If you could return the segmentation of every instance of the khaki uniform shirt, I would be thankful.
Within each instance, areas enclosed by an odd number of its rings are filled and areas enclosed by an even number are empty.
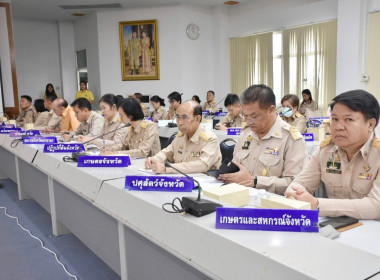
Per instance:
[[[121,153],[128,154],[135,158],[139,158],[144,157],[153,156],[160,151],[161,147],[157,127],[153,122],[146,120],[141,120],[135,130],[131,125],[123,144],[122,150],[118,152]]]
[[[296,177],[289,187],[296,185],[305,188],[308,192],[312,193],[319,187],[321,180],[325,184],[328,198],[319,198],[319,214],[322,216],[330,216],[332,217],[345,215],[360,219],[380,219],[380,140],[379,135],[373,134],[352,159],[348,161],[345,151],[334,144],[330,138],[323,141],[319,149],[315,151],[311,159],[304,168],[303,172]]]
[[[37,113],[32,105],[30,107],[24,110],[22,108],[19,115],[16,119],[16,123],[17,127],[22,127],[27,123],[33,123],[36,121],[37,117]]]
[[[74,133],[74,138],[75,140],[75,136],[82,135],[93,137],[96,137],[100,135],[103,128],[104,120],[103,116],[102,116],[94,111],[91,111],[91,113],[89,117],[86,121],[80,123],[80,124]]]
[[[215,100],[214,100],[210,103],[206,101],[204,104],[202,108],[203,110],[207,110],[211,112],[219,112],[219,107]]]
[[[306,133],[307,128],[306,125],[306,118],[301,114],[297,111],[296,112],[293,116],[289,117],[291,118],[286,118],[285,116],[281,116],[283,120],[296,128],[302,133]]]
[[[252,175],[257,177],[257,183],[256,188],[263,188],[270,192],[281,194],[285,192],[287,186],[291,183],[295,176],[301,172],[305,161],[307,157],[307,151],[305,142],[299,131],[285,122],[278,116],[276,121],[265,136],[259,139],[258,134],[254,132],[248,127],[243,130],[234,149],[234,154],[233,158],[247,168]]]
[[[59,131],[63,130],[71,132],[72,131],[74,131],[79,127],[80,123],[75,116],[75,114],[72,107],[70,106],[68,106],[64,111],[62,114],[61,121],[61,125]]]
[[[305,115],[306,111],[306,108],[310,109],[312,111],[316,111],[318,108],[318,106],[316,102],[314,101],[309,102],[311,103],[305,103],[307,102],[302,103],[298,111],[303,115]]]
[[[150,114],[149,107],[144,104],[141,103],[141,107],[144,115],[144,117],[150,117]]]
[[[61,121],[61,117],[57,116],[52,110],[49,112],[42,112],[39,116],[34,124],[34,129],[37,130],[41,130],[47,127],[52,130],[54,130],[60,126]]]
[[[170,107],[169,111],[168,111],[166,119],[168,120],[172,120],[175,119],[176,114],[176,110],[174,108]]]
[[[121,120],[119,114],[117,113],[111,121],[105,120],[104,121],[104,125],[100,135],[108,133],[109,134],[105,135],[102,137],[91,142],[92,143],[100,148],[104,146],[105,144],[106,149],[110,151],[117,151],[122,149],[123,142],[126,137],[128,131],[128,127],[122,128],[125,124],[121,122]],[[112,133],[110,133],[112,130],[119,129]]]
[[[157,110],[154,110],[152,115],[154,122],[158,122],[160,120],[166,120],[167,118],[168,113],[166,111],[164,107],[160,106]]]
[[[200,125],[190,140],[188,136],[179,132],[174,140],[169,146],[158,153],[154,158],[163,163],[167,161],[172,162],[174,167],[185,173],[204,173],[211,169],[217,169],[221,163],[221,155],[218,138],[213,132],[209,131],[204,126]],[[166,173],[176,173],[178,172],[171,168],[166,168]]]
[[[241,112],[238,116],[234,117],[230,114],[227,114],[223,119],[221,122],[223,124],[227,126],[225,127],[242,127],[246,125],[246,123],[242,114]]]

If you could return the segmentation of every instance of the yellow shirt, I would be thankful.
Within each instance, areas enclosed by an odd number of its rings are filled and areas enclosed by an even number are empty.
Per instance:
[[[85,98],[89,100],[91,102],[95,101],[94,100],[94,97],[92,92],[88,90],[84,91],[86,92],[79,91],[76,93],[76,97],[75,99],[81,98]]]

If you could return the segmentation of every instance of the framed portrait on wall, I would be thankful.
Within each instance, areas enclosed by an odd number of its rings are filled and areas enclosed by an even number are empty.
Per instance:
[[[142,20],[140,21],[133,21],[119,22],[120,42],[121,59],[122,79],[123,81],[144,80],[159,80],[159,62],[158,39],[157,20]]]

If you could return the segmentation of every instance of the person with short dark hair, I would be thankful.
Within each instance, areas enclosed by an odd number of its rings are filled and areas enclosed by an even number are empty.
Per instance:
[[[192,97],[192,101],[195,101],[199,104],[201,104],[201,101],[198,95],[193,95]]]
[[[221,153],[218,139],[215,134],[201,125],[202,115],[202,107],[197,103],[193,101],[187,101],[178,107],[176,118],[179,131],[175,138],[169,146],[159,152],[156,156],[148,158],[145,163],[146,168],[150,168],[156,173],[178,173],[174,169],[165,167],[165,162],[171,162],[175,168],[185,173],[204,173],[211,169],[215,169],[219,167],[221,163]]]
[[[241,96],[242,109],[247,126],[242,131],[234,150],[233,157],[234,162],[241,169],[238,172],[229,174],[221,174],[220,179],[228,183],[237,183],[279,194],[283,194],[296,175],[302,171],[303,165],[307,155],[305,142],[301,134],[298,130],[282,120],[277,113],[275,96],[271,88],[265,85],[253,85],[246,89]]]
[[[168,120],[172,120],[175,118],[176,112],[176,111],[181,103],[182,103],[182,98],[180,93],[175,91],[168,95],[169,103],[170,103],[170,107],[168,112],[167,117]]]
[[[22,95],[20,99],[20,106],[21,110],[19,115],[16,119],[16,123],[17,127],[24,127],[26,123],[27,124],[32,124],[36,121],[37,117],[37,113],[34,108],[32,104],[32,98],[28,95]]]
[[[127,154],[135,158],[139,158],[151,156],[154,156],[161,148],[157,126],[153,122],[144,119],[144,115],[141,107],[136,99],[137,98],[126,98],[119,104],[118,109],[119,113],[124,124],[131,124],[128,131],[121,150],[115,151],[106,150],[105,154],[114,154],[118,153]]]
[[[54,132],[60,132],[64,133],[67,132],[71,132],[77,129],[80,123],[75,116],[75,114],[72,107],[68,105],[67,101],[61,98],[58,98],[53,101],[52,107],[53,111],[57,116],[61,117],[61,121],[60,126],[55,129]],[[50,129],[46,131],[48,132],[52,132]]]
[[[292,94],[286,94],[281,100],[282,107],[281,114],[280,114],[282,119],[286,122],[298,129],[301,133],[305,133],[307,129],[306,126],[306,120],[305,116],[304,116],[298,112],[299,103],[299,99],[296,95]]]
[[[302,94],[303,100],[299,109],[299,112],[303,115],[307,114],[306,113],[306,109],[309,109],[310,111],[314,111],[318,110],[318,107],[317,103],[313,100],[311,92],[309,89],[304,89],[302,92]]]
[[[332,217],[347,216],[359,219],[380,219],[380,135],[373,131],[377,125],[380,111],[377,99],[369,93],[363,90],[352,90],[336,96],[331,105],[331,136],[323,141],[303,170],[289,186],[285,194],[289,197],[311,203],[312,209],[319,209],[319,215]],[[312,195],[322,181],[324,183],[327,193],[327,198],[317,198]]]
[[[85,81],[80,81],[80,91],[77,92],[76,95],[75,99],[84,98],[86,98],[92,105],[94,102],[94,97],[93,93],[89,90],[87,88],[87,82]]]
[[[158,122],[160,120],[166,120],[167,116],[167,113],[164,107],[165,107],[165,104],[164,99],[163,99],[156,95],[153,95],[150,100],[151,104],[154,109],[154,110],[152,113],[152,117],[154,122]]]
[[[60,127],[61,119],[61,117],[55,114],[53,108],[53,101],[57,99],[57,95],[52,93],[47,93],[44,98],[43,101],[43,107],[47,109],[48,113],[46,114],[46,118],[40,115],[34,124],[34,129],[36,130],[40,130],[44,132],[52,132],[56,130]]]
[[[209,113],[219,112],[219,107],[215,100],[215,95],[214,91],[210,90],[207,93],[206,97],[207,101],[204,104],[202,108],[203,110],[207,110],[211,112]]]
[[[76,140],[80,135],[86,135],[90,137],[96,137],[100,135],[104,124],[104,119],[101,115],[94,111],[92,109],[90,101],[85,98],[79,98],[74,101],[71,105],[75,114],[75,116],[80,123],[76,130],[68,134],[62,134],[62,139],[66,141],[70,141],[72,137]]]
[[[131,97],[136,98],[139,103],[140,104],[144,114],[144,117],[150,117],[150,111],[149,107],[145,105],[142,101],[143,101],[143,95],[140,93],[136,93],[131,96]]]
[[[120,128],[125,125],[122,123],[120,115],[118,112],[117,103],[118,105],[120,99],[114,95],[109,93],[102,96],[99,102],[102,113],[104,117],[104,124],[100,135],[107,134],[90,142],[100,148],[109,150],[114,151],[121,150],[123,142],[129,129],[125,128]],[[76,139],[76,141],[81,142],[85,142],[89,141],[95,137],[85,135],[79,135]]]
[[[239,97],[238,95],[230,93],[226,97],[224,102],[224,106],[228,109],[228,113],[220,122],[216,124],[215,129],[223,130],[227,130],[230,127],[244,127],[246,124],[243,116],[240,102]]]

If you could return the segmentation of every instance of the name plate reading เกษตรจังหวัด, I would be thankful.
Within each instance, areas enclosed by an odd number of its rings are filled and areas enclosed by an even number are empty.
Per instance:
[[[46,144],[45,143],[43,152],[46,153],[65,153],[80,152],[85,150],[83,144],[73,143],[56,143],[54,144]]]
[[[20,131],[11,131],[9,136],[11,137],[20,138],[23,136],[33,136],[40,135],[40,131],[36,130],[22,131],[22,130]]]
[[[191,192],[194,187],[194,182],[190,178],[184,177],[155,176],[126,176],[125,185],[125,190],[149,191],[153,191],[176,192]]]
[[[92,156],[82,155],[84,156],[79,156],[78,161],[78,167],[127,167],[131,165],[130,158],[128,155],[106,156]]]
[[[45,137],[27,137],[23,138],[23,144],[50,144],[57,143],[57,138],[53,136],[49,136]]]
[[[303,133],[302,135],[305,141],[314,141],[314,134],[312,133]]]
[[[1,128],[0,129],[0,134],[8,134],[13,131],[20,131],[23,129],[14,127],[13,128],[7,127],[3,127]]]
[[[243,208],[217,208],[216,213],[216,229],[256,230],[267,231],[279,231],[302,232],[319,232],[318,221],[318,210],[279,209],[265,209]]]
[[[232,128],[228,128],[227,131],[227,135],[240,135],[242,130],[242,128],[240,127],[234,127]]]

